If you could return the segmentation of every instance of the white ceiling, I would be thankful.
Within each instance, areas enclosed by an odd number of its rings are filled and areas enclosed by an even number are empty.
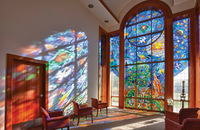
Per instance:
[[[94,16],[102,22],[108,32],[113,30],[112,27],[116,28],[114,30],[119,28],[120,22],[127,12],[133,7],[137,4],[146,0],[102,0],[106,5],[109,9],[109,10],[100,2],[100,0],[79,0],[83,6],[89,10]],[[189,9],[194,7],[196,3],[196,0],[160,0],[166,3],[171,8],[172,12],[173,13],[174,13]],[[94,8],[88,8],[89,3],[94,5]],[[115,16],[118,19],[116,20],[113,16],[113,15],[108,11],[110,10]],[[103,22],[106,20],[110,21],[107,23]]]

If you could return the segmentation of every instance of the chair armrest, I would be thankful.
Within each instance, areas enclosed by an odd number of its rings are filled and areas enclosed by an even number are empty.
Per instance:
[[[182,125],[186,128],[184,129],[189,129],[194,130],[192,129],[196,130],[198,129],[199,130],[200,130],[200,119],[194,118],[186,118],[185,120],[184,118]]]
[[[109,103],[105,102],[100,102],[102,103],[98,103],[98,105],[107,105]]]
[[[87,115],[92,114],[93,107],[85,107],[83,108],[79,108],[78,113],[80,115]]]
[[[61,111],[56,111],[54,112],[48,112],[50,117],[52,117],[63,116],[63,112]]]
[[[165,117],[170,120],[175,121],[173,122],[179,123],[179,113],[176,113],[171,111],[165,110]]]
[[[61,120],[59,121],[69,119],[69,116],[60,116],[58,117],[54,117],[47,119],[47,122],[52,122],[57,121]]]
[[[183,130],[184,129],[183,126],[178,123],[173,121],[166,118],[165,119],[165,130]]]

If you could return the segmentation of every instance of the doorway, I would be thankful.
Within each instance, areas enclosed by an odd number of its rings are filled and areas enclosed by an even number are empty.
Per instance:
[[[48,97],[48,88],[47,90],[48,84],[48,62],[44,61],[37,60],[30,58],[18,56],[17,55],[7,54],[6,87],[6,121],[6,129],[12,129],[12,126],[18,124],[37,119],[41,117],[40,107],[42,106],[46,109],[47,109]]]

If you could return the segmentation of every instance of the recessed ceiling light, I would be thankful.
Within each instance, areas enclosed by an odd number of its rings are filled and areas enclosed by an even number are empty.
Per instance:
[[[107,23],[110,21],[106,20],[103,22]]]
[[[89,8],[93,8],[95,6],[93,4],[89,4],[88,6]]]

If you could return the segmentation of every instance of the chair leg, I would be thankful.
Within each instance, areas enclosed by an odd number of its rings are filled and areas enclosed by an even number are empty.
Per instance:
[[[106,115],[108,115],[108,108],[106,106]]]
[[[75,115],[74,113],[73,116],[73,120],[74,122]]]
[[[69,126],[67,126],[67,130],[69,130]]]
[[[87,116],[86,114],[86,118],[87,120]]]
[[[78,115],[77,127],[79,124],[80,117]]]
[[[93,124],[93,114],[91,114],[91,121]]]
[[[101,108],[100,111],[101,113]]]
[[[97,118],[98,116],[98,108],[97,110]]]

